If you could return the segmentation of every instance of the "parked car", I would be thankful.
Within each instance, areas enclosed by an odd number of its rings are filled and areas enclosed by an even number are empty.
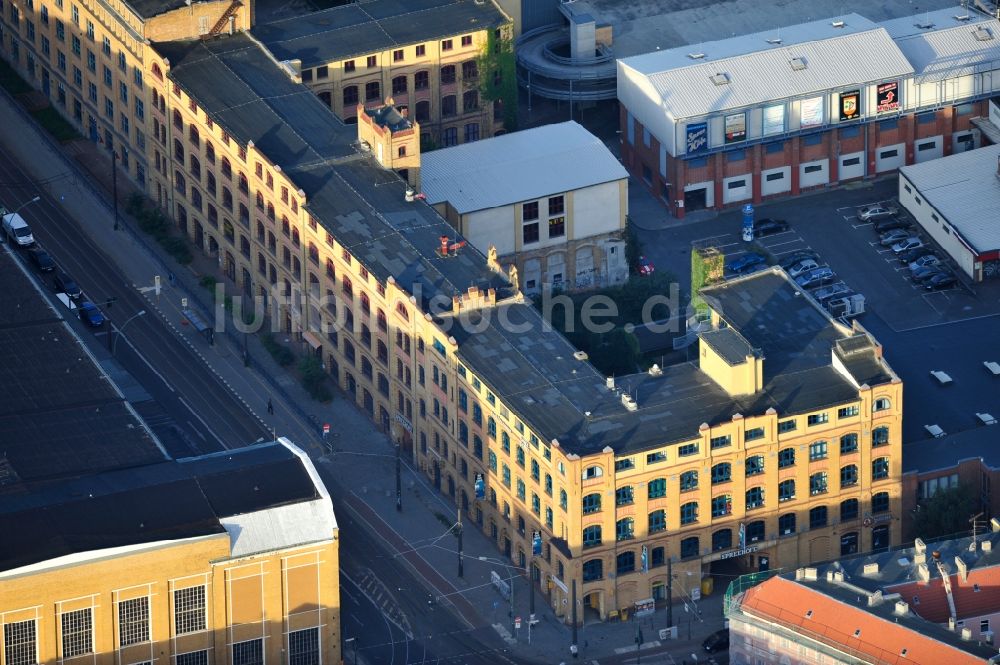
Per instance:
[[[880,236],[880,244],[886,248],[911,236],[907,230],[898,229],[896,230],[888,231]]]
[[[901,263],[908,264],[922,257],[933,254],[933,250],[930,246],[925,245],[908,251],[899,256]]]
[[[818,262],[819,254],[811,250],[797,250],[781,258],[779,262],[780,267],[786,270],[802,260],[811,259]]]
[[[890,217],[890,218],[879,220],[873,224],[873,229],[875,232],[880,234],[891,230],[900,229],[905,229],[910,228],[911,224],[908,220]]]
[[[781,220],[770,218],[764,218],[755,221],[753,227],[754,235],[758,237],[788,231],[790,226],[785,220]]]
[[[28,257],[38,270],[42,272],[50,272],[54,270],[56,266],[55,262],[48,253],[39,247],[36,247],[28,251]]]
[[[746,271],[755,266],[766,263],[766,258],[760,254],[754,253],[748,253],[730,262],[726,266],[726,270],[736,273],[741,273]]]
[[[832,282],[835,278],[835,273],[828,267],[819,267],[803,274],[796,278],[795,282],[802,288],[811,288],[820,286]]]
[[[811,270],[818,268],[819,264],[813,259],[805,259],[793,265],[787,269],[787,271],[790,277],[795,278]]]
[[[723,629],[713,633],[706,638],[702,645],[706,652],[710,653],[714,653],[728,650],[729,646],[729,629]]]
[[[938,265],[941,264],[940,258],[933,254],[927,254],[909,263],[909,269],[913,271],[919,268]]]
[[[947,273],[940,273],[933,276],[923,282],[924,288],[928,290],[941,290],[951,288],[957,283],[957,279],[953,274]]]
[[[896,254],[900,254],[906,251],[922,246],[923,244],[922,240],[918,237],[914,236],[910,236],[892,245],[892,251]]]
[[[919,284],[937,274],[948,274],[948,271],[945,270],[943,266],[938,265],[936,266],[929,266],[912,271],[911,276],[912,281]]]
[[[655,267],[653,263],[649,259],[644,256],[640,256],[638,259],[638,264],[636,269],[638,274],[642,276],[648,276],[654,273]]]
[[[79,305],[78,310],[80,320],[92,327],[99,327],[103,325],[106,319],[100,310],[91,301],[84,301]]]
[[[4,235],[15,244],[20,247],[29,247],[35,243],[30,227],[18,213],[11,213],[9,214],[4,214],[2,223]]]
[[[832,298],[842,297],[852,293],[852,289],[843,282],[838,282],[833,284],[816,289],[812,292],[812,296],[819,302],[823,302]]]
[[[75,282],[72,277],[62,270],[57,270],[54,279],[54,283],[56,290],[64,293],[72,299],[77,301],[82,296],[82,292],[80,288]]]
[[[874,204],[876,205],[867,206],[860,209],[857,214],[857,218],[863,222],[872,222],[893,217],[899,213],[897,207],[880,204]]]

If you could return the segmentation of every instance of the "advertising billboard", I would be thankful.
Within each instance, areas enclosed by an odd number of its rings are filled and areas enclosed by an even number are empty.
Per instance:
[[[900,106],[898,92],[898,80],[877,85],[876,107],[877,113],[881,113],[899,110]]]
[[[763,120],[762,133],[764,136],[781,133],[785,131],[785,105],[776,105],[763,108]]]
[[[824,120],[824,112],[823,97],[815,97],[813,98],[801,100],[800,105],[800,128],[822,125]]]
[[[685,131],[686,135],[686,153],[691,154],[707,150],[708,146],[708,128],[707,123],[703,122],[702,123],[688,124]]]
[[[740,113],[726,115],[724,119],[725,137],[725,144],[746,141],[746,112]]]
[[[840,121],[842,122],[855,120],[860,117],[860,90],[854,90],[840,93],[839,113]]]

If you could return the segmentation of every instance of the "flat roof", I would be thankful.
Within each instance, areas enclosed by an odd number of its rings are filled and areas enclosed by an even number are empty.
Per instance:
[[[904,445],[903,466],[904,473],[909,472],[926,473],[954,467],[962,460],[978,458],[990,468],[1000,468],[1000,448],[997,444],[998,435],[989,427],[974,427],[939,438],[932,438]]]
[[[619,61],[619,87],[633,85],[623,74],[623,69],[632,71],[657,95],[656,104],[674,119],[692,118],[736,109],[753,107],[784,99],[808,96],[840,88],[912,75],[914,70],[885,30],[857,13],[780,28],[780,36],[773,30],[634,56]],[[719,74],[724,75],[726,83],[718,84]],[[792,68],[795,58],[802,64]]]
[[[902,18],[883,24],[890,33],[898,47],[914,67],[916,82],[921,83],[968,75],[1000,68],[1000,21],[955,7],[950,10],[940,10],[935,13]],[[966,16],[968,20],[958,20],[955,16]]]
[[[1000,249],[1000,225],[997,221],[997,212],[1000,208],[1000,180],[997,176],[1000,145],[992,145],[912,165],[900,167],[900,174],[916,187],[927,204],[934,208],[976,253],[985,253]]]
[[[125,4],[132,9],[141,17],[145,19],[149,19],[164,13],[191,5],[185,0],[125,0]]]
[[[4,444],[0,450],[0,494],[13,489],[8,486],[163,461],[167,456],[156,440],[63,319],[64,314],[50,307],[20,266],[6,251],[0,251],[0,309],[4,320],[0,328],[0,430]]]
[[[421,189],[430,204],[447,202],[461,214],[523,202],[627,178],[627,171],[601,140],[573,120],[510,133],[500,136],[421,154]]]
[[[26,566],[80,560],[80,555],[95,555],[111,549],[227,533],[222,519],[322,500],[326,492],[295,447],[284,441],[264,443],[183,460],[167,461],[129,469],[115,469],[33,488],[28,492],[6,495],[0,505],[0,528],[6,533],[18,533],[18,538],[7,538],[0,542],[0,571],[15,573]],[[330,525],[329,538],[336,525],[330,508],[328,520],[318,522],[319,526]]]
[[[364,2],[348,4],[255,26],[251,32],[280,60],[300,59],[305,69],[357,56],[501,26],[509,21],[507,17],[489,0],[369,0]],[[469,57],[474,59],[479,52],[472,52]]]

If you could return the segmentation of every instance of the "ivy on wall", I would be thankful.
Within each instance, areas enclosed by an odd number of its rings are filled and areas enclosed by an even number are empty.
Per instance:
[[[508,23],[493,31],[489,31],[486,46],[476,59],[479,75],[479,92],[481,99],[495,104],[502,103],[504,129],[509,132],[518,129],[518,88],[516,74],[516,61],[514,53],[513,25]]]

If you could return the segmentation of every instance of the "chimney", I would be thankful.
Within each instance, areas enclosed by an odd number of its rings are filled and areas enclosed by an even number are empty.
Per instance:
[[[608,390],[614,390],[615,388],[615,380],[613,376],[611,377],[607,377],[606,380],[606,386]]]
[[[929,568],[926,563],[920,563],[917,567],[917,574],[921,581],[925,584],[929,583],[930,577],[930,573]]]
[[[979,544],[983,552],[991,552],[992,548],[992,542],[988,540],[984,540]]]
[[[948,630],[953,631],[955,631],[956,627],[956,620],[953,616],[948,618]]]
[[[955,563],[962,583],[968,582],[968,570],[966,564],[960,555],[955,555]]]
[[[879,571],[879,563],[875,562],[864,564],[863,570],[863,574],[867,576],[872,575],[877,575]]]
[[[909,606],[907,602],[900,600],[895,603],[895,614],[902,616],[908,614],[909,610]]]
[[[963,641],[970,641],[972,636],[971,628],[967,627],[963,627],[961,630],[961,637]]]

